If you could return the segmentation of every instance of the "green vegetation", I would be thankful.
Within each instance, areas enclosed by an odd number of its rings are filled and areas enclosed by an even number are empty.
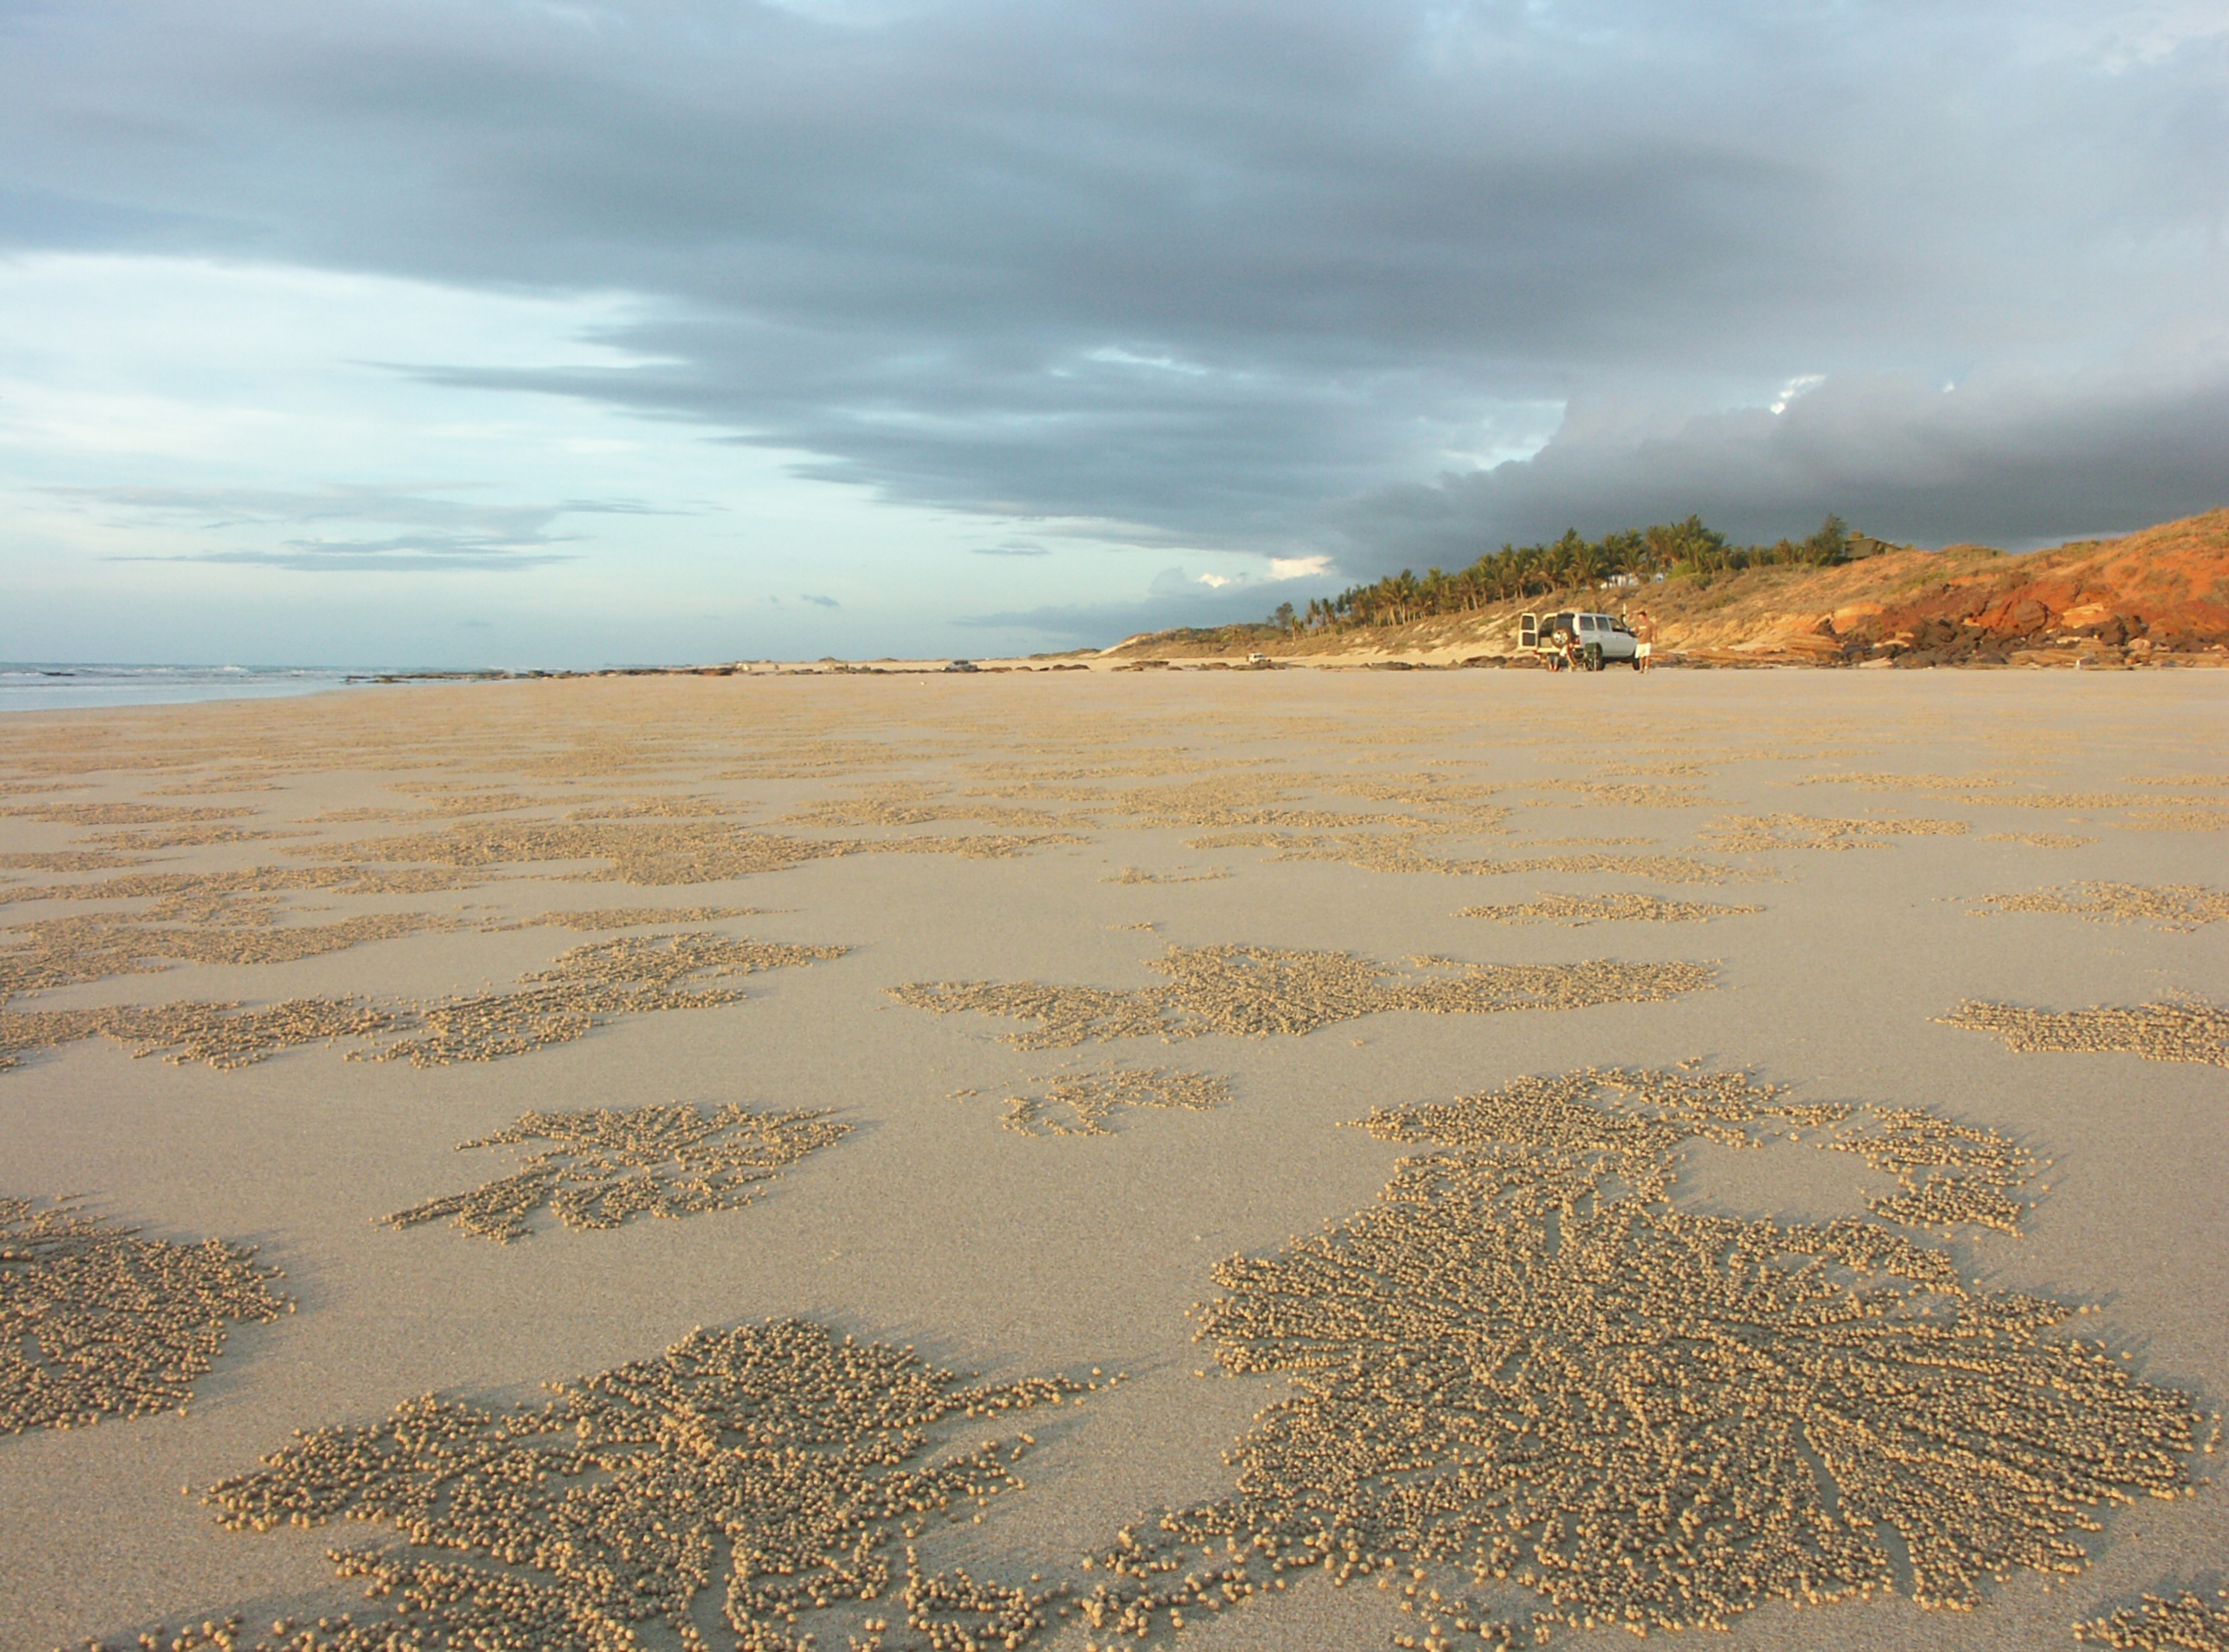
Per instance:
[[[1269,622],[1288,635],[1368,626],[1397,625],[1434,615],[1470,611],[1496,602],[1667,577],[1712,576],[1752,567],[1782,565],[1819,567],[1846,562],[1879,549],[1873,542],[1851,534],[1843,518],[1830,513],[1818,530],[1799,543],[1784,539],[1772,545],[1739,546],[1693,515],[1682,522],[1614,532],[1590,543],[1570,529],[1552,543],[1503,547],[1453,574],[1432,568],[1421,579],[1410,569],[1308,604],[1304,614],[1283,604]]]

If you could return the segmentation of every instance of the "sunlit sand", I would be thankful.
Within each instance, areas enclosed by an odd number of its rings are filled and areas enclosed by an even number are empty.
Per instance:
[[[1728,1628],[1756,1649],[2222,1645],[2229,1509],[2210,1480],[2229,1371],[2229,1141],[2219,1127],[2229,1036],[2223,675],[988,673],[945,675],[749,675],[387,688],[285,701],[0,718],[0,1644],[140,1646],[866,1649],[1596,1645],[1606,1630]]]

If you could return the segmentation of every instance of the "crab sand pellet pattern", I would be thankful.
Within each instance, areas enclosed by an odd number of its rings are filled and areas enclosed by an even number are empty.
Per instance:
[[[676,1104],[564,1113],[529,1113],[506,1130],[460,1144],[460,1150],[508,1145],[555,1144],[528,1154],[516,1171],[464,1193],[441,1197],[384,1217],[384,1224],[398,1228],[444,1219],[473,1235],[505,1243],[527,1234],[533,1214],[549,1208],[568,1228],[613,1229],[637,1214],[674,1217],[741,1208],[787,1165],[844,1138],[851,1127],[828,1122],[825,1110],[758,1111],[733,1103],[713,1109]]]
[[[1847,1110],[1798,1104],[1739,1074],[1584,1071],[1435,1105],[1375,1109],[1370,1133],[1431,1149],[1402,1162],[1376,1206],[1271,1258],[1233,1257],[1215,1270],[1226,1294],[1200,1310],[1200,1333],[1233,1373],[1284,1372],[1298,1392],[1265,1411],[1235,1451],[1236,1494],[1127,1530],[1095,1565],[1112,1576],[1081,1602],[1095,1624],[1128,1640],[1305,1573],[1420,1581],[1427,1567],[1469,1592],[1430,1596],[1424,1645],[1524,1646],[1556,1628],[1717,1629],[1770,1600],[1824,1604],[1891,1590],[1897,1572],[1881,1530],[1896,1532],[1922,1606],[1969,1607],[2014,1570],[2076,1573],[2101,1505],[2185,1493],[2204,1420],[2189,1395],[2136,1382],[2104,1346],[2056,1333],[2074,1310],[2038,1297],[1969,1285],[1951,1258],[1889,1227],[1848,1220],[1812,1227],[1694,1215],[1668,1202],[1677,1152],[1698,1138],[1742,1149],[1792,1122],[1835,1146],[2002,1189],[2032,1167],[2009,1142],[1902,1109],[1838,1141]],[[1884,1214],[1943,1221],[1949,1208]]]
[[[889,990],[899,1003],[946,1015],[967,1010],[1041,1023],[1039,1031],[1005,1036],[1003,1041],[1023,1050],[1045,1050],[1142,1035],[1175,1040],[1212,1034],[1248,1037],[1305,1033],[1345,1020],[1399,1010],[1450,1015],[1660,1001],[1713,986],[1714,970],[1696,964],[1629,964],[1602,959],[1573,965],[1491,965],[1423,958],[1406,972],[1345,953],[1222,945],[1171,949],[1145,967],[1172,978],[1170,985],[1134,990],[976,983],[921,983]]]
[[[293,1305],[272,1287],[279,1270],[257,1266],[252,1251],[212,1238],[193,1245],[152,1240],[64,1204],[0,1196],[0,1435],[43,1427],[67,1428],[185,1408],[195,1382],[223,1351],[228,1325],[272,1320]]]

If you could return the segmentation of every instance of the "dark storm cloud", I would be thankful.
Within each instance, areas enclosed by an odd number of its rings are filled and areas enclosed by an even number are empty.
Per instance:
[[[1741,541],[1765,541],[1802,530],[1831,510],[1876,537],[1936,546],[1963,540],[2020,550],[2073,536],[2110,535],[2229,503],[2229,371],[2202,373],[1943,388],[1904,377],[1830,380],[1775,413],[1763,407],[1688,418],[1658,434],[1569,432],[1529,461],[1442,478],[1437,484],[1387,486],[1347,506],[1341,525],[1380,560],[1452,567],[1502,543],[1541,542],[1574,526],[1589,536],[1696,512]]]
[[[2219,502],[2215,448],[2151,438],[2212,402],[2222,361],[2228,36],[2211,6],[1597,3],[965,0],[863,10],[746,3],[198,5],[156,3],[0,11],[0,246],[197,249],[478,284],[635,292],[650,300],[641,324],[609,336],[641,365],[601,372],[412,368],[435,383],[548,390],[702,424],[898,500],[1107,523],[1147,542],[1335,550],[1358,571],[1440,544],[1715,509],[1755,534],[1798,530],[1831,507],[1923,540],[2048,534]],[[1531,464],[1489,469],[1567,398],[1580,417]],[[2023,385],[1944,414],[1891,385]],[[1768,429],[1755,411],[1804,375],[1825,382]]]

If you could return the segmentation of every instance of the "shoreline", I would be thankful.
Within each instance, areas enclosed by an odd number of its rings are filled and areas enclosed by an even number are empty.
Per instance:
[[[46,690],[0,691],[0,717],[46,713],[289,700],[364,688],[613,680],[816,676],[895,676],[1280,671],[1296,669],[1331,674],[1365,671],[1542,670],[1541,660],[1512,651],[1477,654],[1460,643],[1410,648],[1370,648],[1362,637],[1339,652],[1230,653],[1153,649],[1151,638],[1133,638],[1102,650],[1054,655],[738,661],[727,662],[570,668],[433,668],[420,670],[288,669],[286,681],[212,680],[178,686],[117,681]],[[2027,650],[2011,660],[1926,660],[1882,656],[1854,661],[1772,645],[1660,651],[1650,661],[1651,670],[2009,670],[2144,671],[2229,669],[2229,645],[2193,652],[2135,654],[2077,646]],[[67,679],[113,668],[68,666],[42,668],[43,676]]]

